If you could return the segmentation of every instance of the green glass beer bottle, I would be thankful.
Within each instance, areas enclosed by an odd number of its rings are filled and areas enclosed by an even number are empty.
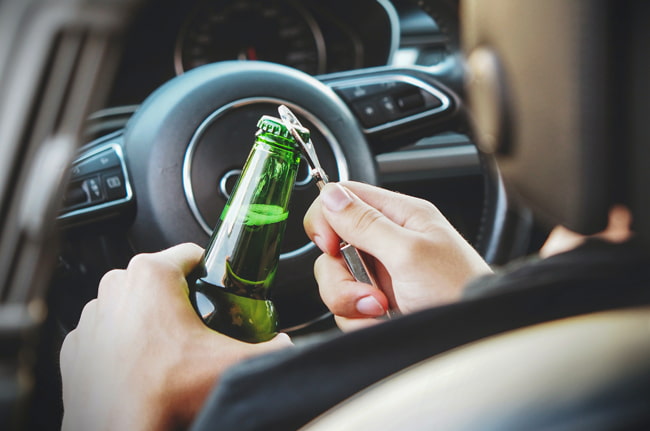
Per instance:
[[[201,264],[189,281],[191,302],[198,314],[209,327],[234,338],[249,342],[259,342],[271,339],[277,332],[277,312],[268,294],[278,267],[281,243],[287,221],[289,201],[296,177],[301,156],[295,141],[280,119],[264,115],[258,122],[255,142],[233,191],[223,211],[207,247]]]

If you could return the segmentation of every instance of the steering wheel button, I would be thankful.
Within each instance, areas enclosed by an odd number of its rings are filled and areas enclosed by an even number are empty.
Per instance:
[[[426,109],[434,109],[439,107],[443,104],[441,100],[439,98],[432,94],[428,92],[425,91],[421,93],[423,96]]]
[[[381,98],[381,105],[386,112],[390,114],[394,114],[397,112],[397,108],[394,101],[392,97],[388,96],[385,96]]]
[[[99,201],[103,199],[102,191],[97,177],[92,177],[84,180],[81,187],[86,193],[90,197],[90,201],[93,202]]]
[[[348,102],[352,102],[356,101],[372,96],[379,94],[384,92],[387,88],[385,83],[379,83],[375,84],[366,84],[356,85],[340,88],[335,88],[338,94]]]
[[[126,191],[124,179],[123,175],[119,170],[115,170],[103,175],[103,181],[108,199],[113,200],[122,198],[126,196]]]
[[[86,203],[88,200],[88,195],[78,183],[76,186],[71,186],[66,192],[64,197],[64,201],[63,205],[66,207],[71,207]]]
[[[380,108],[374,100],[367,100],[353,103],[352,106],[360,121],[364,127],[374,127],[387,121],[387,117],[384,110]]]
[[[122,183],[119,177],[117,176],[113,176],[106,178],[106,182],[107,186],[109,189],[113,189],[121,187]]]
[[[351,97],[354,99],[362,98],[368,95],[368,93],[367,89],[362,86],[356,86],[358,87],[353,87],[351,90]]]
[[[409,94],[401,95],[397,97],[397,104],[400,110],[403,112],[420,109],[421,111],[425,106],[424,99],[421,93],[418,91]]]
[[[73,177],[77,177],[92,173],[95,173],[110,168],[120,166],[120,160],[114,149],[109,149],[82,161],[73,167],[72,172]]]

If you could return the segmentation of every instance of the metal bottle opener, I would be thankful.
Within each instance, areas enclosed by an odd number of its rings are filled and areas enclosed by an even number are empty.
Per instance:
[[[283,122],[294,138],[299,145],[311,169],[312,176],[316,181],[317,185],[320,191],[329,180],[320,163],[310,138],[306,143],[302,138],[298,132],[301,131],[308,132],[308,129],[303,126],[289,108],[284,105],[280,105],[278,109],[279,114]],[[340,245],[340,251],[351,273],[357,281],[369,284],[377,288],[378,286],[370,271],[363,255],[359,250],[342,239]]]

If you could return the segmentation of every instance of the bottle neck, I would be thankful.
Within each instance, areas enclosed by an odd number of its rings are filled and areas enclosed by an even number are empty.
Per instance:
[[[206,250],[204,261],[205,273],[204,280],[239,295],[259,299],[265,299],[272,284],[278,266],[282,240],[288,215],[288,207],[300,160],[300,154],[291,140],[267,133],[260,133],[257,138],[239,179],[223,211],[218,225]]]
[[[292,138],[288,138],[278,135],[270,133],[264,132],[259,132],[256,136],[255,144],[267,144],[275,149],[288,151],[299,157],[300,155],[300,151],[295,142]]]

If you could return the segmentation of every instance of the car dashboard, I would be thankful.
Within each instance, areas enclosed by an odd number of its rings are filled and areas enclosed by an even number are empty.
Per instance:
[[[280,64],[300,70],[328,84],[353,107],[368,141],[374,159],[361,162],[377,166],[379,185],[433,202],[471,243],[478,239],[484,209],[485,181],[476,149],[462,126],[455,130],[440,130],[431,136],[391,139],[390,134],[382,135],[363,117],[369,106],[381,114],[384,97],[364,98],[366,94],[395,83],[374,81],[362,86],[345,87],[346,74],[357,70],[380,71],[384,77],[401,68],[424,71],[458,94],[462,94],[458,60],[457,10],[454,2],[441,1],[439,9],[425,11],[415,2],[408,0],[357,0],[352,9],[347,1],[241,0],[194,1],[163,0],[148,3],[136,16],[126,36],[116,75],[104,106],[93,113],[87,121],[86,142],[73,166],[71,185],[66,197],[72,205],[65,204],[60,216],[64,239],[58,268],[53,282],[59,317],[66,328],[73,328],[84,304],[96,295],[96,286],[103,273],[113,268],[125,267],[136,250],[129,232],[131,220],[139,204],[128,185],[128,167],[112,137],[118,136],[147,97],[170,80],[207,64],[229,61],[260,61]],[[316,297],[308,304],[289,302],[281,313],[282,327],[287,330],[308,327],[326,311]],[[111,211],[93,211],[106,205],[112,185],[123,186],[114,200],[125,207],[117,218]],[[115,162],[90,178],[86,171],[103,159]],[[433,101],[443,100],[445,96],[436,92]],[[412,83],[398,81],[397,85],[413,87]],[[296,224],[303,216],[296,214]],[[98,182],[88,183],[94,177]]]
[[[208,1],[199,0],[192,1],[164,0],[150,5],[141,11],[128,36],[123,58],[113,91],[110,96],[109,106],[137,104],[156,88],[175,76],[204,64],[229,60],[259,60],[284,64],[314,76],[376,66],[421,64],[427,66],[434,66],[444,61],[453,38],[441,31],[431,17],[407,1],[392,3],[388,1],[360,0],[350,9],[349,2],[334,0],[328,2],[280,0]]]

